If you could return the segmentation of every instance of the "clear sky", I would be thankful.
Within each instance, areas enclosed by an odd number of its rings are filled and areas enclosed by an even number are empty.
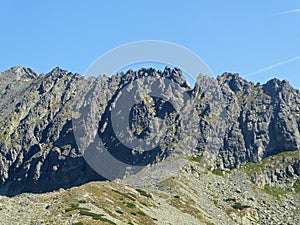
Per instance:
[[[15,65],[20,65],[31,68],[40,73],[45,73],[58,66],[73,72],[83,73],[91,63],[98,57],[116,46],[130,42],[144,40],[161,40],[173,42],[188,48],[200,56],[209,66],[216,75],[226,72],[237,72],[249,80],[263,82],[273,77],[289,80],[295,87],[300,88],[300,0],[249,1],[217,0],[204,1],[200,0],[170,1],[137,1],[129,0],[125,1],[75,0],[28,1],[6,0],[0,0],[0,71],[5,70]]]

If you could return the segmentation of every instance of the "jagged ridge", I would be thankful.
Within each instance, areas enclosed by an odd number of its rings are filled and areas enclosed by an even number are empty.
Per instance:
[[[299,133],[300,121],[300,92],[291,87],[287,81],[272,80],[263,85],[245,81],[237,74],[225,73],[216,79],[204,76],[199,76],[194,88],[190,89],[180,70],[167,68],[163,71],[157,71],[153,69],[144,69],[117,74],[109,78],[104,76],[84,78],[80,75],[56,68],[48,74],[39,75],[30,69],[19,67],[14,67],[0,74],[1,86],[0,99],[0,174],[2,181],[0,189],[1,194],[12,195],[24,192],[42,192],[79,185],[94,180],[101,180],[105,179],[90,168],[83,158],[74,137],[72,123],[72,112],[76,109],[80,112],[85,111],[90,116],[86,118],[87,126],[83,127],[86,138],[85,144],[90,145],[93,141],[93,131],[102,130],[101,136],[111,151],[118,155],[120,143],[111,141],[113,136],[111,127],[104,125],[109,119],[110,108],[123,87],[137,78],[147,76],[154,81],[161,78],[170,79],[181,86],[191,98],[195,117],[187,119],[195,125],[191,131],[184,132],[194,134],[197,141],[193,154],[202,154],[206,152],[212,152],[212,166],[220,168],[236,168],[242,166],[247,162],[257,162],[268,156],[275,155],[281,152],[297,150],[300,146],[300,137]],[[160,160],[175,152],[181,152],[183,147],[179,145],[178,137],[180,125],[177,113],[173,110],[162,113],[162,117],[169,126],[168,135],[163,145],[158,146],[156,154],[148,156],[147,163],[152,163]],[[151,120],[150,106],[143,102],[136,106],[141,114],[136,113],[130,122],[133,129],[137,129],[141,124],[147,124],[146,117]],[[293,163],[294,176],[299,176],[299,163]],[[135,157],[135,164],[146,159],[142,153],[141,157]],[[129,149],[124,148],[127,152],[119,157],[124,158],[131,154]],[[143,126],[139,134],[146,134],[147,126]],[[80,99],[76,98],[76,94],[80,95]],[[158,112],[158,107],[154,110]]]

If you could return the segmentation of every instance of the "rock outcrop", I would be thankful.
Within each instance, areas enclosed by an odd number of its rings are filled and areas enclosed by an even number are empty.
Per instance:
[[[227,97],[227,107],[232,107],[229,113],[232,120],[228,130],[224,141],[224,145],[221,151],[222,161],[221,165],[227,168],[232,168],[240,166],[246,161],[257,162],[268,156],[275,155],[281,152],[290,151],[299,149],[300,143],[299,129],[300,115],[299,107],[300,99],[299,91],[291,87],[287,81],[280,81],[276,79],[271,80],[264,85],[259,84],[255,85],[244,80],[236,74],[225,74],[217,78],[220,85],[224,87],[225,95]]]
[[[152,69],[144,69],[117,74],[111,77],[103,76],[85,78],[80,75],[56,68],[48,74],[37,74],[29,68],[15,67],[0,74],[0,194],[13,195],[25,192],[43,192],[80,185],[93,180],[104,180],[105,178],[94,171],[82,156],[86,153],[81,149],[98,148],[94,138],[99,137],[110,154],[119,160],[134,166],[138,165],[142,166],[160,161],[172,154],[189,154],[204,155],[208,165],[216,168],[225,169],[239,168],[249,162],[259,162],[265,158],[282,152],[299,150],[300,146],[300,92],[291,87],[287,81],[272,80],[263,85],[248,82],[236,74],[224,74],[216,79],[200,75],[193,89],[189,87],[180,70],[167,68],[163,72]],[[122,129],[121,116],[115,125],[112,116],[115,109],[120,113],[128,116],[128,129]],[[299,176],[299,156],[293,162],[288,172],[294,176]],[[144,146],[152,151],[132,147],[136,140],[152,140]],[[130,105],[125,99],[130,96],[136,98],[134,104]],[[127,108],[118,107],[126,102],[131,107],[126,115]],[[130,90],[135,90],[135,96],[130,95]]]

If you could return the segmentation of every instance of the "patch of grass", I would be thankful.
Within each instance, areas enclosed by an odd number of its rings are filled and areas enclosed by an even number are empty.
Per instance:
[[[88,188],[88,192],[89,192],[97,197],[102,197],[103,195],[103,191],[100,187],[94,186],[89,186]]]
[[[278,197],[285,194],[289,193],[290,191],[277,188],[269,186],[270,185],[265,185],[263,191],[268,194],[272,195],[276,197]]]
[[[197,204],[197,203],[187,195],[183,195],[185,196],[180,198],[181,199],[175,198],[168,198],[168,203],[179,210],[183,213],[187,213],[201,221],[204,219],[204,218],[199,211],[200,210],[193,206]]]
[[[65,209],[66,214],[68,212],[70,212],[78,209],[80,208],[69,208]]]
[[[236,199],[234,198],[228,198],[224,200],[227,202],[236,202]]]
[[[136,199],[134,195],[129,193],[123,193],[117,190],[113,189],[112,191],[122,196],[131,200],[132,201],[136,201]]]
[[[148,206],[146,202],[140,202],[141,204],[147,207]]]
[[[219,176],[224,176],[223,171],[220,169],[215,169],[211,171],[213,172],[212,173]]]
[[[300,179],[299,179],[294,183],[293,188],[294,188],[296,193],[299,193],[300,191]]]
[[[103,217],[105,215],[101,214],[98,214],[90,212],[84,210],[80,210],[80,215],[89,216],[93,218],[94,220],[98,220],[104,222],[114,225],[115,225],[117,224],[112,221],[108,219]]]
[[[83,225],[83,223],[81,222],[77,222],[75,223],[71,224],[73,225]]]
[[[263,169],[264,165],[263,166],[262,162],[252,163],[254,162],[247,162],[245,166],[242,169],[246,172],[248,173],[246,174],[251,174],[255,172],[256,172],[256,173],[261,171]]]
[[[133,203],[128,203],[125,205],[129,208],[135,208],[137,206]]]
[[[80,215],[90,216],[91,217],[96,220],[101,219],[99,218],[105,215],[101,214],[98,214],[91,212],[83,210],[80,210]]]
[[[106,218],[101,217],[99,220],[103,222],[109,223],[110,224],[115,225],[117,224],[112,221]]]
[[[129,195],[133,197],[135,199],[136,199],[136,195],[132,193],[127,193],[127,195]]]
[[[86,203],[86,200],[78,200],[78,203]]]
[[[274,162],[279,161],[284,158],[288,158],[295,157],[300,158],[300,150],[295,150],[297,151],[288,151],[279,153],[275,155],[266,157],[259,162],[256,163],[252,162],[247,162],[241,169],[245,172],[250,176],[254,173],[257,173],[263,171],[268,171],[276,169],[278,166],[276,163],[273,167],[269,167],[270,163],[272,165]],[[282,166],[287,166],[287,165],[283,163],[279,164]]]
[[[116,210],[117,213],[122,214],[124,213],[120,210]]]
[[[135,212],[131,212],[132,215],[136,216],[138,214]]]
[[[269,159],[270,157],[274,157],[275,160],[282,159],[280,158],[287,157],[299,157],[300,149],[299,149],[295,151],[288,151],[282,152],[276,155],[267,157],[266,159]]]
[[[168,178],[160,182],[159,185],[165,187],[176,188],[181,187],[181,186],[175,179],[171,177],[172,178]]]
[[[135,225],[130,221],[127,223],[130,225]]]
[[[137,191],[143,196],[148,198],[152,198],[152,195],[147,193],[146,191],[140,189],[136,189],[136,191]]]
[[[135,212],[141,216],[146,216],[146,215],[143,211],[142,211]]]
[[[251,207],[247,205],[243,205],[240,203],[235,203],[232,207],[235,209],[242,210],[248,208],[249,208]]]
[[[190,161],[195,161],[193,162],[201,163],[203,156],[194,156],[190,158]]]
[[[69,212],[77,209],[78,208],[70,208],[72,207],[65,209],[65,212]]]
[[[218,200],[216,199],[214,199],[213,202],[215,206],[218,206]]]
[[[88,211],[91,209],[80,207],[79,208],[79,204],[71,204],[71,206],[69,208],[65,209],[65,212],[68,212],[76,210],[83,210]]]

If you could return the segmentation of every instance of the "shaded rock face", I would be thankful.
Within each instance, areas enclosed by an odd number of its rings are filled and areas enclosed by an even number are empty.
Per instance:
[[[147,90],[147,86],[143,83],[131,85],[133,89],[127,92],[125,89],[128,85],[132,84],[133,80],[137,80],[141,76],[149,78],[146,83],[151,86],[155,84],[158,81],[162,81],[162,84],[166,85],[164,88],[160,88],[161,91],[166,93],[166,89],[169,88],[164,79],[169,77],[168,70],[164,71],[161,75],[156,73],[155,71],[144,71],[142,70],[137,73],[132,73],[132,77],[121,85],[107,105],[106,110],[100,120],[98,128],[98,133],[105,146],[114,157],[121,161],[130,165],[140,165],[144,166],[155,161],[156,157],[159,156],[160,158],[165,157],[169,154],[168,149],[162,147],[162,143],[159,145],[153,143],[153,146],[144,145],[152,151],[140,151],[144,149],[134,149],[134,141],[131,139],[149,139],[151,143],[156,141],[151,139],[156,137],[154,135],[163,136],[163,132],[167,132],[168,134],[162,141],[165,146],[169,146],[174,138],[176,138],[176,132],[178,128],[178,116],[175,109],[172,104],[160,97],[151,95],[151,87]],[[123,125],[120,126],[121,120],[119,113],[115,117],[113,111],[116,110],[125,111],[132,106],[132,109],[128,113],[124,115],[124,121],[129,120],[129,126]],[[161,119],[154,125],[163,125],[157,123],[163,123],[167,126],[166,130],[162,130],[159,126],[151,128],[155,131],[154,132],[150,130],[151,122],[156,118]],[[131,104],[126,104],[130,97],[133,98],[139,98]],[[130,96],[130,92],[138,93],[138,96]],[[124,129],[131,129],[132,133],[127,133]],[[117,132],[121,132],[123,137],[115,135]],[[120,105],[121,103],[122,107],[115,109],[116,105]],[[173,93],[168,92],[171,96]]]
[[[82,77],[76,74],[71,74],[57,68],[48,74],[44,75],[38,75],[30,70],[19,67],[15,67],[10,70],[0,74],[2,85],[11,87],[9,91],[2,93],[0,103],[1,111],[0,130],[0,141],[1,157],[0,155],[1,194],[13,195],[23,192],[40,192],[49,191],[63,187],[69,187],[87,182],[91,180],[100,179],[102,178],[89,167],[78,151],[72,130],[72,115],[71,108],[73,96],[78,82]]]
[[[94,180],[101,180],[105,179],[91,168],[84,159],[82,149],[96,147],[94,144],[95,134],[100,138],[110,153],[117,158],[132,165],[146,165],[162,160],[172,154],[191,153],[208,155],[207,161],[220,168],[234,168],[242,166],[246,161],[257,162],[264,158],[281,152],[297,150],[300,144],[300,94],[286,82],[273,79],[264,85],[249,83],[236,74],[224,74],[216,79],[200,75],[193,89],[189,88],[180,70],[167,68],[163,72],[152,69],[144,69],[118,74],[109,78],[104,76],[84,78],[78,74],[73,74],[57,68],[47,74],[38,75],[33,70],[20,67],[14,67],[0,74],[0,175],[1,179],[0,194],[13,195],[25,192],[44,192],[79,185]],[[141,78],[147,79],[147,84],[138,84],[136,89],[141,95],[129,112],[129,127],[131,132],[127,139],[129,146],[122,143],[116,135],[111,117],[114,107],[133,81],[137,81]],[[143,139],[154,138],[153,134],[163,134],[163,139],[150,151],[141,151],[131,148],[130,144],[135,137]],[[149,87],[159,81],[158,90],[168,97],[155,96]],[[179,110],[165,99],[169,99],[184,108]],[[74,129],[82,131],[75,138]],[[162,130],[160,124],[165,124]]]

